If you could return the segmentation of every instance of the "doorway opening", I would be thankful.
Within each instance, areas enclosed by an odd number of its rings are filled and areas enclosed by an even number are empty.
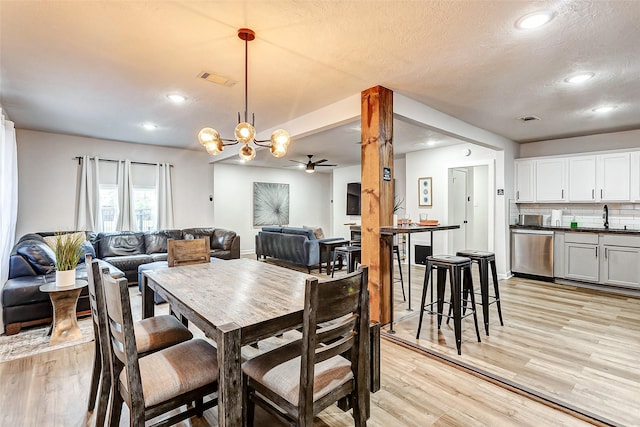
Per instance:
[[[492,245],[489,238],[490,208],[490,191],[489,168],[487,165],[456,167],[448,169],[448,224],[460,224],[460,229],[449,232],[449,245],[450,253],[455,254],[458,250],[471,249],[486,251],[492,250]]]

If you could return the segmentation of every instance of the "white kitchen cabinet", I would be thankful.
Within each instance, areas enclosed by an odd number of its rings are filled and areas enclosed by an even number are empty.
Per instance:
[[[565,263],[564,259],[565,253],[565,233],[556,231],[554,233],[554,250],[553,254],[554,266],[554,277],[561,279],[565,277]]]
[[[630,235],[600,234],[600,243],[602,250],[602,255],[600,260],[601,282],[602,284],[627,287],[640,288],[640,237]]]
[[[515,188],[516,192],[515,197],[517,203],[528,202],[534,202],[535,191],[534,193],[535,177],[534,160],[515,160]]]
[[[631,173],[630,171],[631,179],[631,184],[630,188],[631,192],[631,200],[640,202],[640,151],[636,151],[631,153]]]
[[[618,201],[622,202],[630,200],[630,152],[617,153],[598,155],[596,159],[597,163],[596,177],[597,181],[596,201],[609,202]]]
[[[598,243],[599,239],[598,234],[592,233],[577,232],[575,233],[565,233],[564,257],[565,271],[565,278],[583,281],[595,282],[599,282],[599,247]]]
[[[567,158],[549,158],[549,159],[535,160],[535,202],[563,202],[567,200]]]
[[[572,157],[568,159],[568,202],[596,202],[596,156],[580,156],[578,157]]]
[[[614,246],[604,245],[602,257],[602,283],[612,285],[640,288],[640,248],[634,247]]]

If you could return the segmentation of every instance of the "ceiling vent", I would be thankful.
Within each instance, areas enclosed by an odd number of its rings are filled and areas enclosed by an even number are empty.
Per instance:
[[[519,118],[522,122],[537,121],[541,120],[539,117],[531,115],[532,116],[524,116]]]
[[[202,71],[198,76],[198,78],[205,80],[209,82],[225,86],[230,87],[234,86],[237,82],[237,81],[231,79],[223,76],[217,75],[211,72]]]

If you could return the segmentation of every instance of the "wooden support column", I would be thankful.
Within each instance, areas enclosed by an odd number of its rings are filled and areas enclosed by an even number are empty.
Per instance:
[[[393,92],[381,86],[376,86],[361,92],[361,160],[362,170],[361,203],[362,263],[369,266],[370,317],[372,322],[378,321],[384,324],[389,322],[390,314],[390,295],[391,287],[390,270],[392,266],[390,260],[392,238],[380,238],[380,226],[391,226],[393,215],[393,199],[394,195],[393,180]]]

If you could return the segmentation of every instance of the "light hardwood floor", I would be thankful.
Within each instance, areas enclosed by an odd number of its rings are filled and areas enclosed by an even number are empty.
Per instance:
[[[482,342],[478,344],[471,316],[464,320],[463,329],[462,355],[458,356],[455,347],[455,337],[452,327],[444,323],[438,331],[435,316],[425,315],[420,339],[416,340],[420,298],[425,269],[417,269],[413,272],[412,304],[416,310],[409,312],[398,289],[395,293],[395,313],[401,320],[395,326],[396,333],[393,337],[411,345],[442,355],[454,362],[471,366],[529,390],[615,424],[630,426],[640,426],[640,362],[640,299],[611,293],[515,277],[499,282],[505,326],[500,326],[495,304],[490,306],[490,336],[485,336],[480,307],[478,314]],[[477,289],[477,276],[474,280]]]
[[[589,425],[588,419],[581,419],[508,388],[496,384],[443,361],[382,338],[382,389],[372,396],[372,413],[368,426],[531,426],[552,425],[576,426]],[[593,383],[581,384],[577,396],[599,396],[603,390],[608,393],[624,390],[634,393],[640,381],[632,375],[620,385],[610,388],[627,368],[620,369],[619,345],[623,346],[625,364],[632,365],[640,353],[626,353],[638,345],[638,300],[613,299],[613,303],[603,307],[598,294],[584,296],[592,302],[581,302],[584,308],[575,310],[582,314],[569,323],[572,327],[563,332],[565,338],[532,339],[531,328],[513,326],[534,317],[547,324],[555,325],[559,320],[540,312],[540,300],[557,307],[548,311],[558,317],[566,311],[567,295],[544,284],[511,279],[501,283],[506,326],[502,328],[497,324],[497,316],[492,312],[491,337],[478,344],[468,335],[464,337],[462,358],[466,361],[499,343],[500,329],[516,329],[500,345],[517,352],[526,347],[551,356],[539,363],[550,378],[568,382],[577,375],[570,367],[574,358],[570,349],[576,347],[572,337],[583,335],[585,319],[604,317],[617,324],[613,329],[627,332],[619,335],[605,334],[605,341],[597,339],[604,348],[598,363],[608,367],[600,370],[612,380],[608,381],[595,374]],[[0,364],[0,426],[81,426],[92,422],[85,412],[93,352],[92,342]],[[413,344],[428,348],[432,344],[443,353],[455,347],[445,327],[439,335],[425,323],[424,334],[419,342],[415,341],[416,311],[408,314],[403,303],[399,286],[396,290],[396,313],[409,317],[397,324],[398,336]],[[326,410],[316,420],[315,426],[353,426],[351,415],[334,407]],[[193,419],[180,425],[217,426],[217,410],[209,410],[202,419]],[[412,274],[414,307],[417,308],[422,279],[421,270],[417,268]],[[256,426],[278,426],[282,424],[260,412]],[[622,425],[640,425],[637,413],[618,422]],[[567,357],[560,368],[547,362],[558,357]],[[276,337],[259,346],[264,350],[279,343]],[[132,304],[139,306],[139,293],[132,287]],[[498,356],[500,365],[508,366],[512,356]],[[543,298],[539,287],[553,291]],[[500,372],[506,379],[513,375],[506,369]],[[248,348],[242,354],[250,356],[254,349]],[[570,301],[576,298],[578,294],[569,293]],[[639,403],[629,402],[632,410]],[[557,351],[558,347],[567,347],[567,351]],[[127,424],[124,415],[121,425]],[[614,410],[624,412],[624,407]],[[466,330],[472,325],[467,321]]]

